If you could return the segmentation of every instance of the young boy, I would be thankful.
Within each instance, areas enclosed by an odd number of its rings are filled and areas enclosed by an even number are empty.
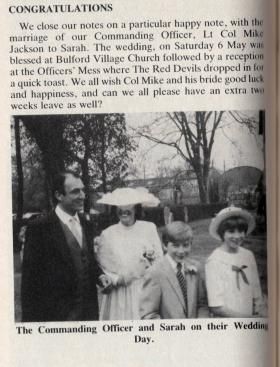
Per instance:
[[[171,319],[196,318],[198,313],[199,283],[200,283],[199,268],[198,262],[194,261],[189,258],[193,236],[190,226],[183,222],[179,221],[175,221],[166,225],[163,237],[163,241],[165,245],[166,253],[164,257],[148,270],[145,276],[140,301],[140,315],[142,319],[154,319],[158,318],[167,319]]]

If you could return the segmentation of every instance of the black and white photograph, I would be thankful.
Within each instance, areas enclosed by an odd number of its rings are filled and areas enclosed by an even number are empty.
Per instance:
[[[15,322],[91,321],[96,320],[126,320],[267,317],[267,251],[265,145],[265,112],[261,110],[189,111],[187,107],[185,112],[171,112],[52,115],[15,115],[11,117],[12,205],[13,237]]]

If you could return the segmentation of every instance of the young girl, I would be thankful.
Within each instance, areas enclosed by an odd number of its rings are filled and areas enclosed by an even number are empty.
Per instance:
[[[255,226],[255,221],[250,213],[240,208],[233,207],[229,207],[220,211],[212,221],[209,228],[209,232],[211,236],[222,241],[221,245],[210,255],[206,262],[206,283],[208,298],[208,303],[210,310],[214,317],[252,317],[261,316],[260,312],[262,304],[262,295],[256,262],[252,252],[242,247],[245,236],[252,232]]]

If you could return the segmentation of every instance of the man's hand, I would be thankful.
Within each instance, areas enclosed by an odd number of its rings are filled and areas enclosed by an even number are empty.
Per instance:
[[[108,275],[104,274],[102,274],[99,278],[100,286],[101,284],[102,290],[101,288],[102,293],[108,293],[112,290],[113,286],[112,280],[111,279]]]

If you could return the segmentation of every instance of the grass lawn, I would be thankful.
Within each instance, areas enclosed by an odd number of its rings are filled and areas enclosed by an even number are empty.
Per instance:
[[[204,265],[207,258],[218,245],[218,241],[210,237],[208,233],[208,228],[210,223],[210,219],[205,219],[203,220],[195,221],[190,223],[194,233],[194,240],[192,252],[194,258],[200,261],[204,270]],[[255,255],[258,267],[261,283],[263,293],[267,296],[267,262],[266,239],[265,235],[254,235],[247,238],[244,247],[251,250]],[[15,298],[15,320],[20,322],[21,318],[20,293],[21,269],[19,256],[17,253],[14,258],[15,278],[14,286]]]

